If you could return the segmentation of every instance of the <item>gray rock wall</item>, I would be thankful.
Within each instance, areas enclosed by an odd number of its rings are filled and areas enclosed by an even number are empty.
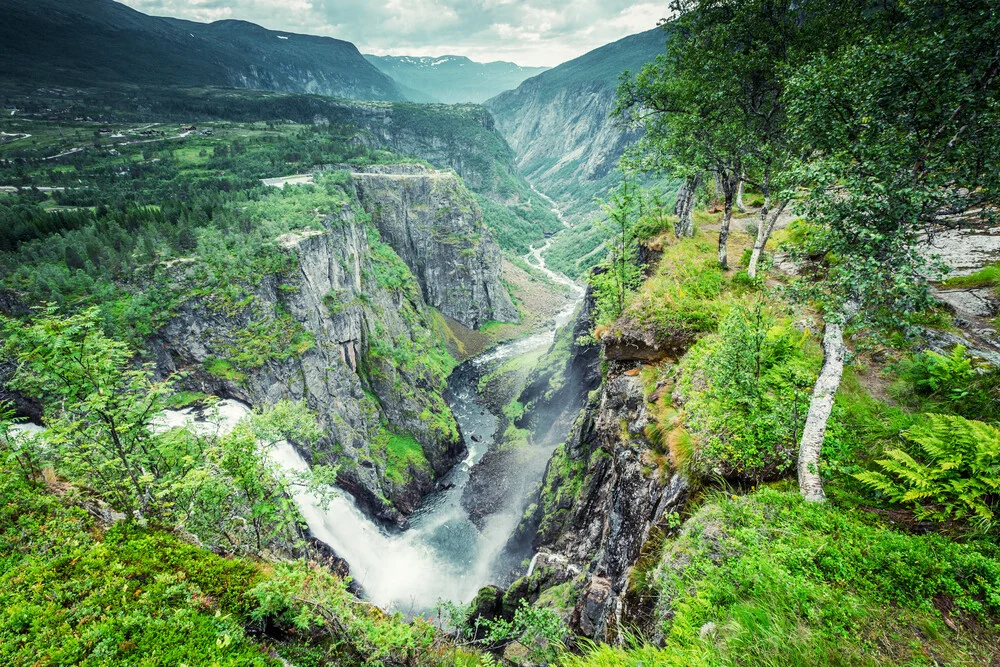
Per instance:
[[[500,281],[500,252],[486,233],[470,243],[463,234],[482,227],[481,219],[465,208],[471,199],[454,177],[424,173],[411,178],[391,169],[358,177],[360,200],[322,221],[324,229],[288,234],[276,240],[283,251],[294,255],[294,269],[287,274],[263,276],[258,284],[245,287],[250,297],[238,304],[223,304],[212,294],[190,298],[159,334],[152,347],[163,373],[187,369],[189,388],[238,399],[259,408],[283,399],[304,400],[318,415],[326,437],[305,455],[315,464],[339,465],[338,483],[353,494],[371,515],[400,524],[465,451],[450,411],[441,396],[446,378],[424,357],[440,343],[424,295],[443,312],[473,327],[490,319],[515,317],[516,313]],[[275,336],[292,326],[309,345],[293,354],[270,358],[253,368],[239,368],[235,377],[209,372],[213,360],[226,359],[244,344],[247,331],[263,332],[256,337]],[[392,208],[392,214],[377,215],[386,240],[420,279],[411,278],[403,287],[387,287],[379,278],[378,258],[373,257],[371,224],[361,209],[361,202],[370,210]],[[386,431],[413,437],[421,447],[428,463],[390,471],[385,442]],[[181,263],[171,268],[178,281],[193,280],[193,267]],[[458,234],[463,243],[441,249],[433,235]]]
[[[426,169],[418,165],[396,165],[389,167],[372,167],[353,174],[359,198],[383,238],[409,266],[420,284],[424,301],[467,327],[476,328],[491,320],[510,322],[518,321],[518,313],[501,281],[502,254],[485,225],[480,210],[474,199],[454,174]]]

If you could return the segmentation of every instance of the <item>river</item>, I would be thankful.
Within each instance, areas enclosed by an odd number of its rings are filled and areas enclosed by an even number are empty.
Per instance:
[[[484,521],[481,531],[471,522],[461,500],[472,471],[498,437],[499,422],[477,390],[479,378],[507,360],[551,346],[557,328],[568,323],[584,294],[583,288],[546,267],[542,253],[549,244],[533,250],[525,259],[556,282],[569,288],[572,298],[566,307],[559,311],[546,331],[500,345],[460,365],[449,378],[447,398],[461,429],[469,454],[442,479],[441,490],[428,495],[410,518],[410,527],[404,531],[389,530],[374,522],[357,507],[351,495],[338,491],[323,503],[304,488],[292,486],[293,496],[312,533],[348,563],[353,576],[369,600],[382,607],[413,615],[428,611],[442,599],[467,604],[483,585],[500,580],[503,567],[497,567],[497,559],[519,522],[527,495],[541,479],[545,462],[557,443],[546,443],[534,453],[537,461],[514,473],[520,476],[511,487],[520,497],[513,498]],[[209,413],[191,409],[165,411],[154,420],[156,429],[186,426],[202,433],[226,433],[251,412],[249,406],[233,400],[223,400]],[[290,443],[283,442],[272,447],[269,453],[277,468],[292,476],[308,470],[308,464]]]
[[[497,559],[519,522],[525,498],[512,498],[508,508],[490,515],[480,530],[471,522],[461,500],[472,471],[496,439],[499,422],[477,391],[479,377],[508,360],[552,345],[557,328],[568,323],[585,292],[582,287],[546,267],[542,254],[547,244],[526,255],[526,259],[554,281],[568,287],[573,299],[555,317],[546,331],[500,345],[460,365],[449,378],[447,397],[463,435],[469,454],[442,479],[441,490],[428,495],[410,518],[410,527],[403,532],[387,529],[369,519],[346,493],[338,493],[325,505],[303,488],[294,488],[293,496],[313,535],[329,546],[349,564],[353,576],[369,600],[385,608],[413,614],[429,611],[441,600],[468,603],[483,585],[499,580]],[[230,429],[250,411],[245,405],[229,400],[220,402],[217,418],[208,418],[190,410],[165,412],[161,419],[163,426],[178,426],[187,423],[198,429]],[[306,471],[309,466],[291,444],[279,442],[270,455],[279,468],[291,474]],[[514,487],[524,494],[540,481],[544,466],[526,466],[523,478]],[[548,457],[555,442],[538,453]]]

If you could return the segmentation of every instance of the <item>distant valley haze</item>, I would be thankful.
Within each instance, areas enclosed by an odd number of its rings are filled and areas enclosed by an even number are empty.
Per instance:
[[[648,30],[669,12],[667,3],[630,0],[585,0],[573,3],[551,0],[351,0],[123,0],[125,4],[146,14],[206,22],[229,19],[251,21],[273,30],[332,37],[354,43],[364,54],[421,57],[464,56],[478,62],[508,61],[524,67],[552,67],[628,35]]]

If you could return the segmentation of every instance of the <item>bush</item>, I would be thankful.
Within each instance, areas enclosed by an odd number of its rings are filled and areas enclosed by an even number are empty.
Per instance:
[[[898,366],[902,387],[896,386],[901,398],[913,398],[916,406],[927,411],[956,413],[967,418],[991,420],[1000,417],[1000,371],[987,367],[979,368],[966,353],[966,348],[958,344],[948,356],[931,351],[924,351]]]
[[[992,527],[1000,489],[1000,430],[990,425],[956,416],[930,414],[903,434],[910,445],[904,449],[892,449],[885,452],[886,458],[876,462],[885,472],[866,471],[854,476],[871,488],[883,493],[894,502],[912,507],[917,518],[941,521],[970,519],[982,525]]]
[[[682,390],[690,397],[686,407],[686,422],[701,439],[693,458],[694,468],[701,474],[720,474],[724,477],[754,483],[783,476],[791,469],[809,402],[809,392],[815,377],[817,357],[807,353],[808,333],[776,325],[761,299],[750,307],[739,304],[733,307],[720,325],[718,336],[704,339],[693,349],[682,379]]]

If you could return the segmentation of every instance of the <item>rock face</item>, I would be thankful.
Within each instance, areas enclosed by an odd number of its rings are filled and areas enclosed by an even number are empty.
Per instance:
[[[665,466],[645,434],[651,419],[639,372],[644,355],[612,361],[598,393],[592,391],[564,444],[557,448],[548,464],[537,501],[527,512],[518,532],[521,539],[530,538],[533,547],[550,564],[563,563],[568,572],[554,581],[556,585],[574,577],[574,606],[566,618],[573,629],[586,636],[605,641],[617,636],[623,615],[629,614],[636,603],[628,595],[631,573],[654,527],[665,528],[668,515],[683,508],[690,489],[686,478]],[[577,362],[589,369],[581,377],[599,379],[597,350],[578,347]],[[586,307],[577,323],[583,333],[589,332],[590,324]],[[545,396],[535,388],[536,401]],[[585,382],[577,387],[591,388],[595,386]],[[524,584],[515,581],[511,592]]]
[[[602,47],[523,82],[518,88],[501,94],[485,102],[517,156],[520,169],[531,182],[558,202],[568,215],[591,211],[593,197],[602,193],[613,181],[609,178],[628,143],[637,137],[633,132],[627,131],[609,117],[615,105],[618,77],[625,69],[634,72],[664,50],[666,36],[662,29],[657,28]]]
[[[338,481],[375,517],[402,524],[421,498],[464,452],[454,419],[440,394],[446,378],[430,358],[443,353],[420,285],[409,269],[434,280],[432,293],[443,312],[453,312],[480,323],[488,309],[511,305],[499,282],[499,252],[487,234],[467,246],[471,253],[449,252],[448,270],[435,271],[433,248],[403,254],[415,264],[409,268],[379,236],[378,230],[359,213],[361,206],[376,207],[364,192],[386,193],[398,186],[397,172],[362,175],[357,186],[363,200],[345,204],[340,212],[323,220],[323,229],[285,235],[277,240],[284,252],[292,256],[292,271],[262,277],[259,283],[247,288],[251,296],[237,304],[221,304],[214,294],[190,298],[161,332],[154,346],[162,373],[180,369],[194,371],[188,382],[192,388],[262,406],[284,399],[303,400],[318,414],[326,437],[306,455],[315,463],[339,464]],[[442,191],[420,183],[438,178],[428,173],[414,179],[405,201],[419,212],[386,222],[386,229],[405,234],[406,220],[423,221],[426,215],[438,214],[433,223],[441,233],[466,231],[476,220],[470,213],[454,213],[475,205],[452,177],[439,179],[455,186]],[[231,358],[246,346],[246,332],[257,332],[254,340],[279,337],[292,330],[299,347],[292,353],[272,355],[253,366],[220,373],[218,360]],[[413,438],[423,455],[400,459],[389,445],[392,437]],[[479,311],[474,299],[483,292],[493,299]],[[183,263],[175,268],[178,280],[188,280]]]
[[[474,329],[491,320],[507,322],[517,321],[518,314],[501,282],[502,255],[498,246],[492,242],[478,207],[454,174],[429,170],[417,165],[400,165],[391,167],[372,167],[354,174],[359,198],[381,235],[411,269],[419,282],[425,302],[466,326]]]

